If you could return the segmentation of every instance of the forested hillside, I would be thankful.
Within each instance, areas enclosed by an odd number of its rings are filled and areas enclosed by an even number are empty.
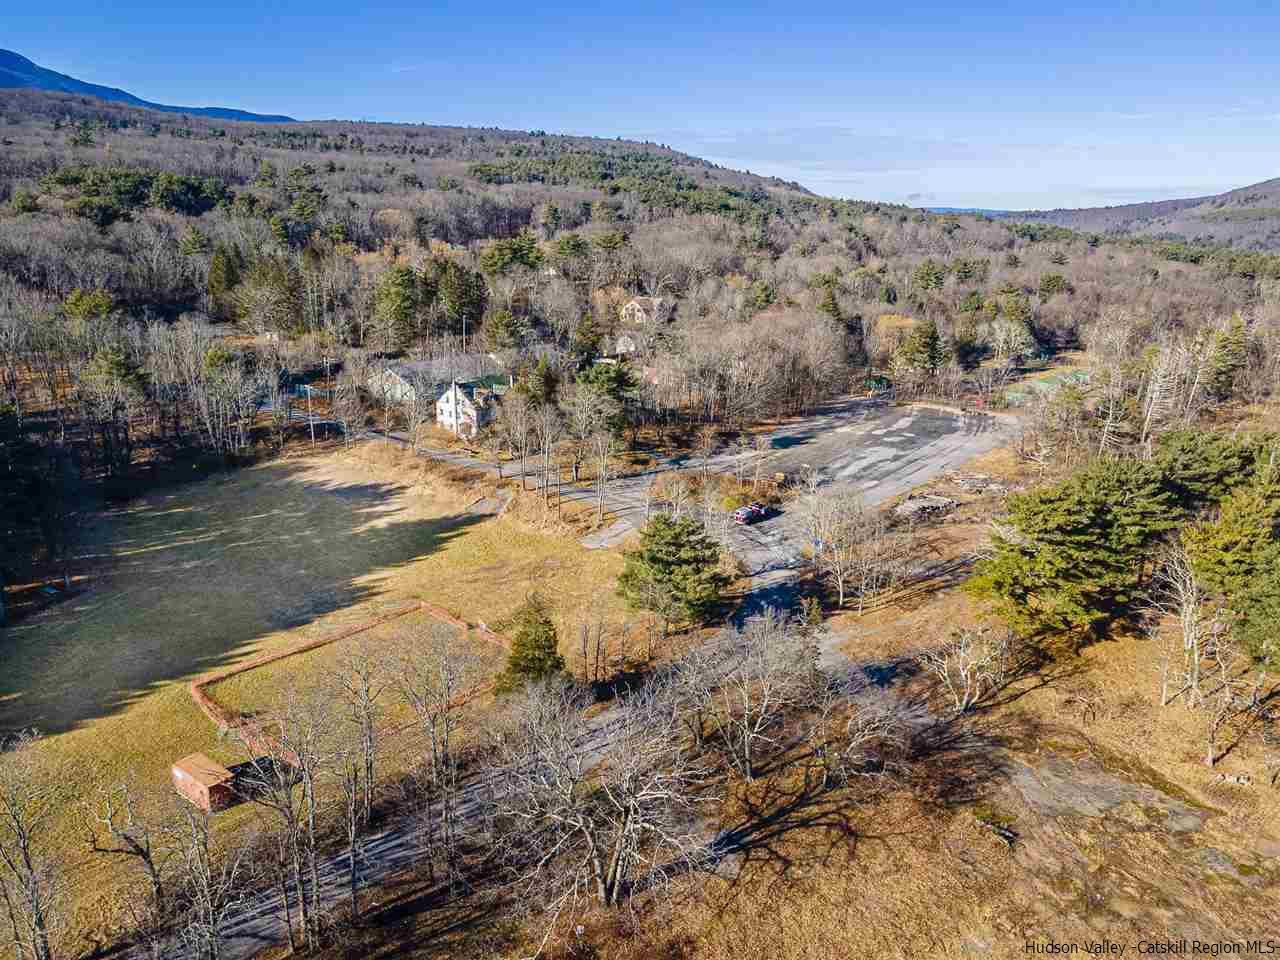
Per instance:
[[[263,396],[322,354],[347,355],[349,415],[357,420],[365,386],[358,374],[388,356],[500,350],[516,368],[538,356],[569,374],[614,347],[623,303],[637,293],[663,297],[675,307],[671,320],[639,332],[630,403],[635,420],[738,423],[797,410],[861,382],[863,369],[896,367],[899,386],[951,395],[976,387],[992,397],[1020,359],[1129,332],[1131,349],[1202,342],[1235,314],[1275,310],[1280,260],[1208,249],[1110,243],[1051,227],[1011,226],[980,217],[926,215],[891,206],[816,197],[796,185],[727,170],[660,146],[529,132],[345,123],[240,124],[169,115],[68,95],[7,90],[0,99],[4,148],[0,158],[0,367],[9,420],[30,454],[58,452],[41,470],[93,479],[117,477],[193,449],[229,456],[249,449]],[[1245,359],[1250,390],[1262,393],[1272,381],[1271,327],[1260,326]],[[18,497],[10,521],[21,527],[37,513]],[[53,497],[60,485],[31,483],[30,496]]]
[[[1001,214],[1004,219],[1057,225],[1080,231],[1119,236],[1138,236],[1154,238],[1173,238],[1208,246],[1229,246],[1244,250],[1280,250],[1280,179],[1273,179],[1216,195],[1094,208],[1039,210]]]

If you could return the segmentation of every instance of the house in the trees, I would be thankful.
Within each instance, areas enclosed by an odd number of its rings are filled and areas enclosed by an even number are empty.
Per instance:
[[[454,380],[467,381],[499,377],[504,366],[493,354],[467,354],[452,354],[425,360],[407,360],[388,363],[370,374],[367,385],[370,392],[378,402],[402,405],[420,402],[435,403]]]
[[[639,337],[634,333],[622,333],[614,340],[613,345],[612,356],[619,357],[635,354],[639,349]]]
[[[674,305],[670,300],[662,297],[637,296],[626,302],[621,309],[621,319],[626,324],[644,327],[650,327],[664,323],[670,319]]]
[[[495,416],[495,394],[492,385],[486,385],[481,381],[463,381],[454,380],[442,393],[436,403],[436,423],[458,436],[472,437]]]

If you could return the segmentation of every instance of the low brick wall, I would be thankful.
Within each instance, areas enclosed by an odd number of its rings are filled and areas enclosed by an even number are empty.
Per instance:
[[[189,692],[196,704],[214,724],[222,728],[230,728],[242,720],[240,715],[224,707],[211,697],[205,687],[280,660],[325,646],[370,630],[384,623],[423,609],[429,606],[421,602],[415,602],[356,626],[319,639],[300,642],[287,648],[258,656],[201,676],[189,684]]]
[[[279,743],[256,722],[250,722],[241,714],[217,702],[206,688],[211,685],[286,658],[310,651],[361,634],[388,622],[416,612],[425,612],[434,619],[459,629],[465,635],[474,635],[505,650],[510,646],[506,638],[492,631],[484,624],[472,625],[439,606],[423,601],[415,601],[353,627],[317,639],[302,641],[287,648],[258,656],[200,676],[189,684],[189,693],[196,705],[219,730],[235,730],[240,739],[253,749],[265,754],[278,752]],[[492,689],[492,684],[485,684],[459,696],[451,706],[458,707]]]

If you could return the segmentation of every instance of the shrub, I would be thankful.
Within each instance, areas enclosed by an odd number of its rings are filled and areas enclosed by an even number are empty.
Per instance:
[[[17,214],[38,212],[40,208],[36,195],[30,191],[21,189],[16,191],[10,201],[11,209]]]

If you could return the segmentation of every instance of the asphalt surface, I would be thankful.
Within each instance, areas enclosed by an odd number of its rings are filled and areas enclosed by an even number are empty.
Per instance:
[[[765,475],[780,472],[791,475],[815,472],[823,488],[856,490],[872,506],[901,495],[1009,441],[1013,433],[1012,421],[989,414],[969,414],[925,405],[893,406],[881,401],[848,399],[830,404],[813,417],[785,425],[769,435],[771,447],[765,455]],[[798,513],[784,510],[754,524],[734,527],[732,548],[753,578],[754,605],[790,606],[788,585],[796,579],[809,539]]]
[[[1009,440],[1012,434],[1011,422],[991,415],[967,414],[925,406],[896,407],[877,400],[846,398],[823,407],[815,415],[789,422],[770,433],[762,473],[817,471],[824,485],[861,490],[867,504],[880,503],[947,472]],[[798,516],[784,511],[750,526],[736,526],[731,533],[732,548],[752,577],[752,592],[738,612],[743,620],[766,606],[792,608],[807,537]],[[220,949],[221,960],[247,960],[287,939],[278,892],[271,890],[245,896],[230,912]],[[677,469],[703,470],[700,459],[681,458],[662,461],[645,473],[611,480],[606,491],[606,508],[615,521],[609,529],[584,541],[589,546],[608,546],[643,525],[649,488],[655,475]],[[425,847],[414,825],[406,821],[365,839],[362,846],[360,888],[370,887],[416,864]],[[320,902],[325,909],[337,907],[347,897],[346,855],[326,857],[320,865]],[[464,820],[477,815],[488,798],[488,785],[474,782],[464,787],[459,807]],[[421,449],[423,454],[449,463],[497,474],[497,468],[488,462],[447,451]],[[607,711],[594,719],[589,737],[592,750],[607,743],[611,716]],[[747,454],[723,453],[712,457],[707,467],[714,471],[732,470]],[[189,948],[177,938],[160,955],[176,960],[189,956]],[[564,488],[561,495],[595,503],[595,491]],[[407,437],[391,433],[390,440],[408,446]],[[141,958],[147,955],[139,948],[128,955]],[[386,441],[381,434],[370,433],[367,438]]]

